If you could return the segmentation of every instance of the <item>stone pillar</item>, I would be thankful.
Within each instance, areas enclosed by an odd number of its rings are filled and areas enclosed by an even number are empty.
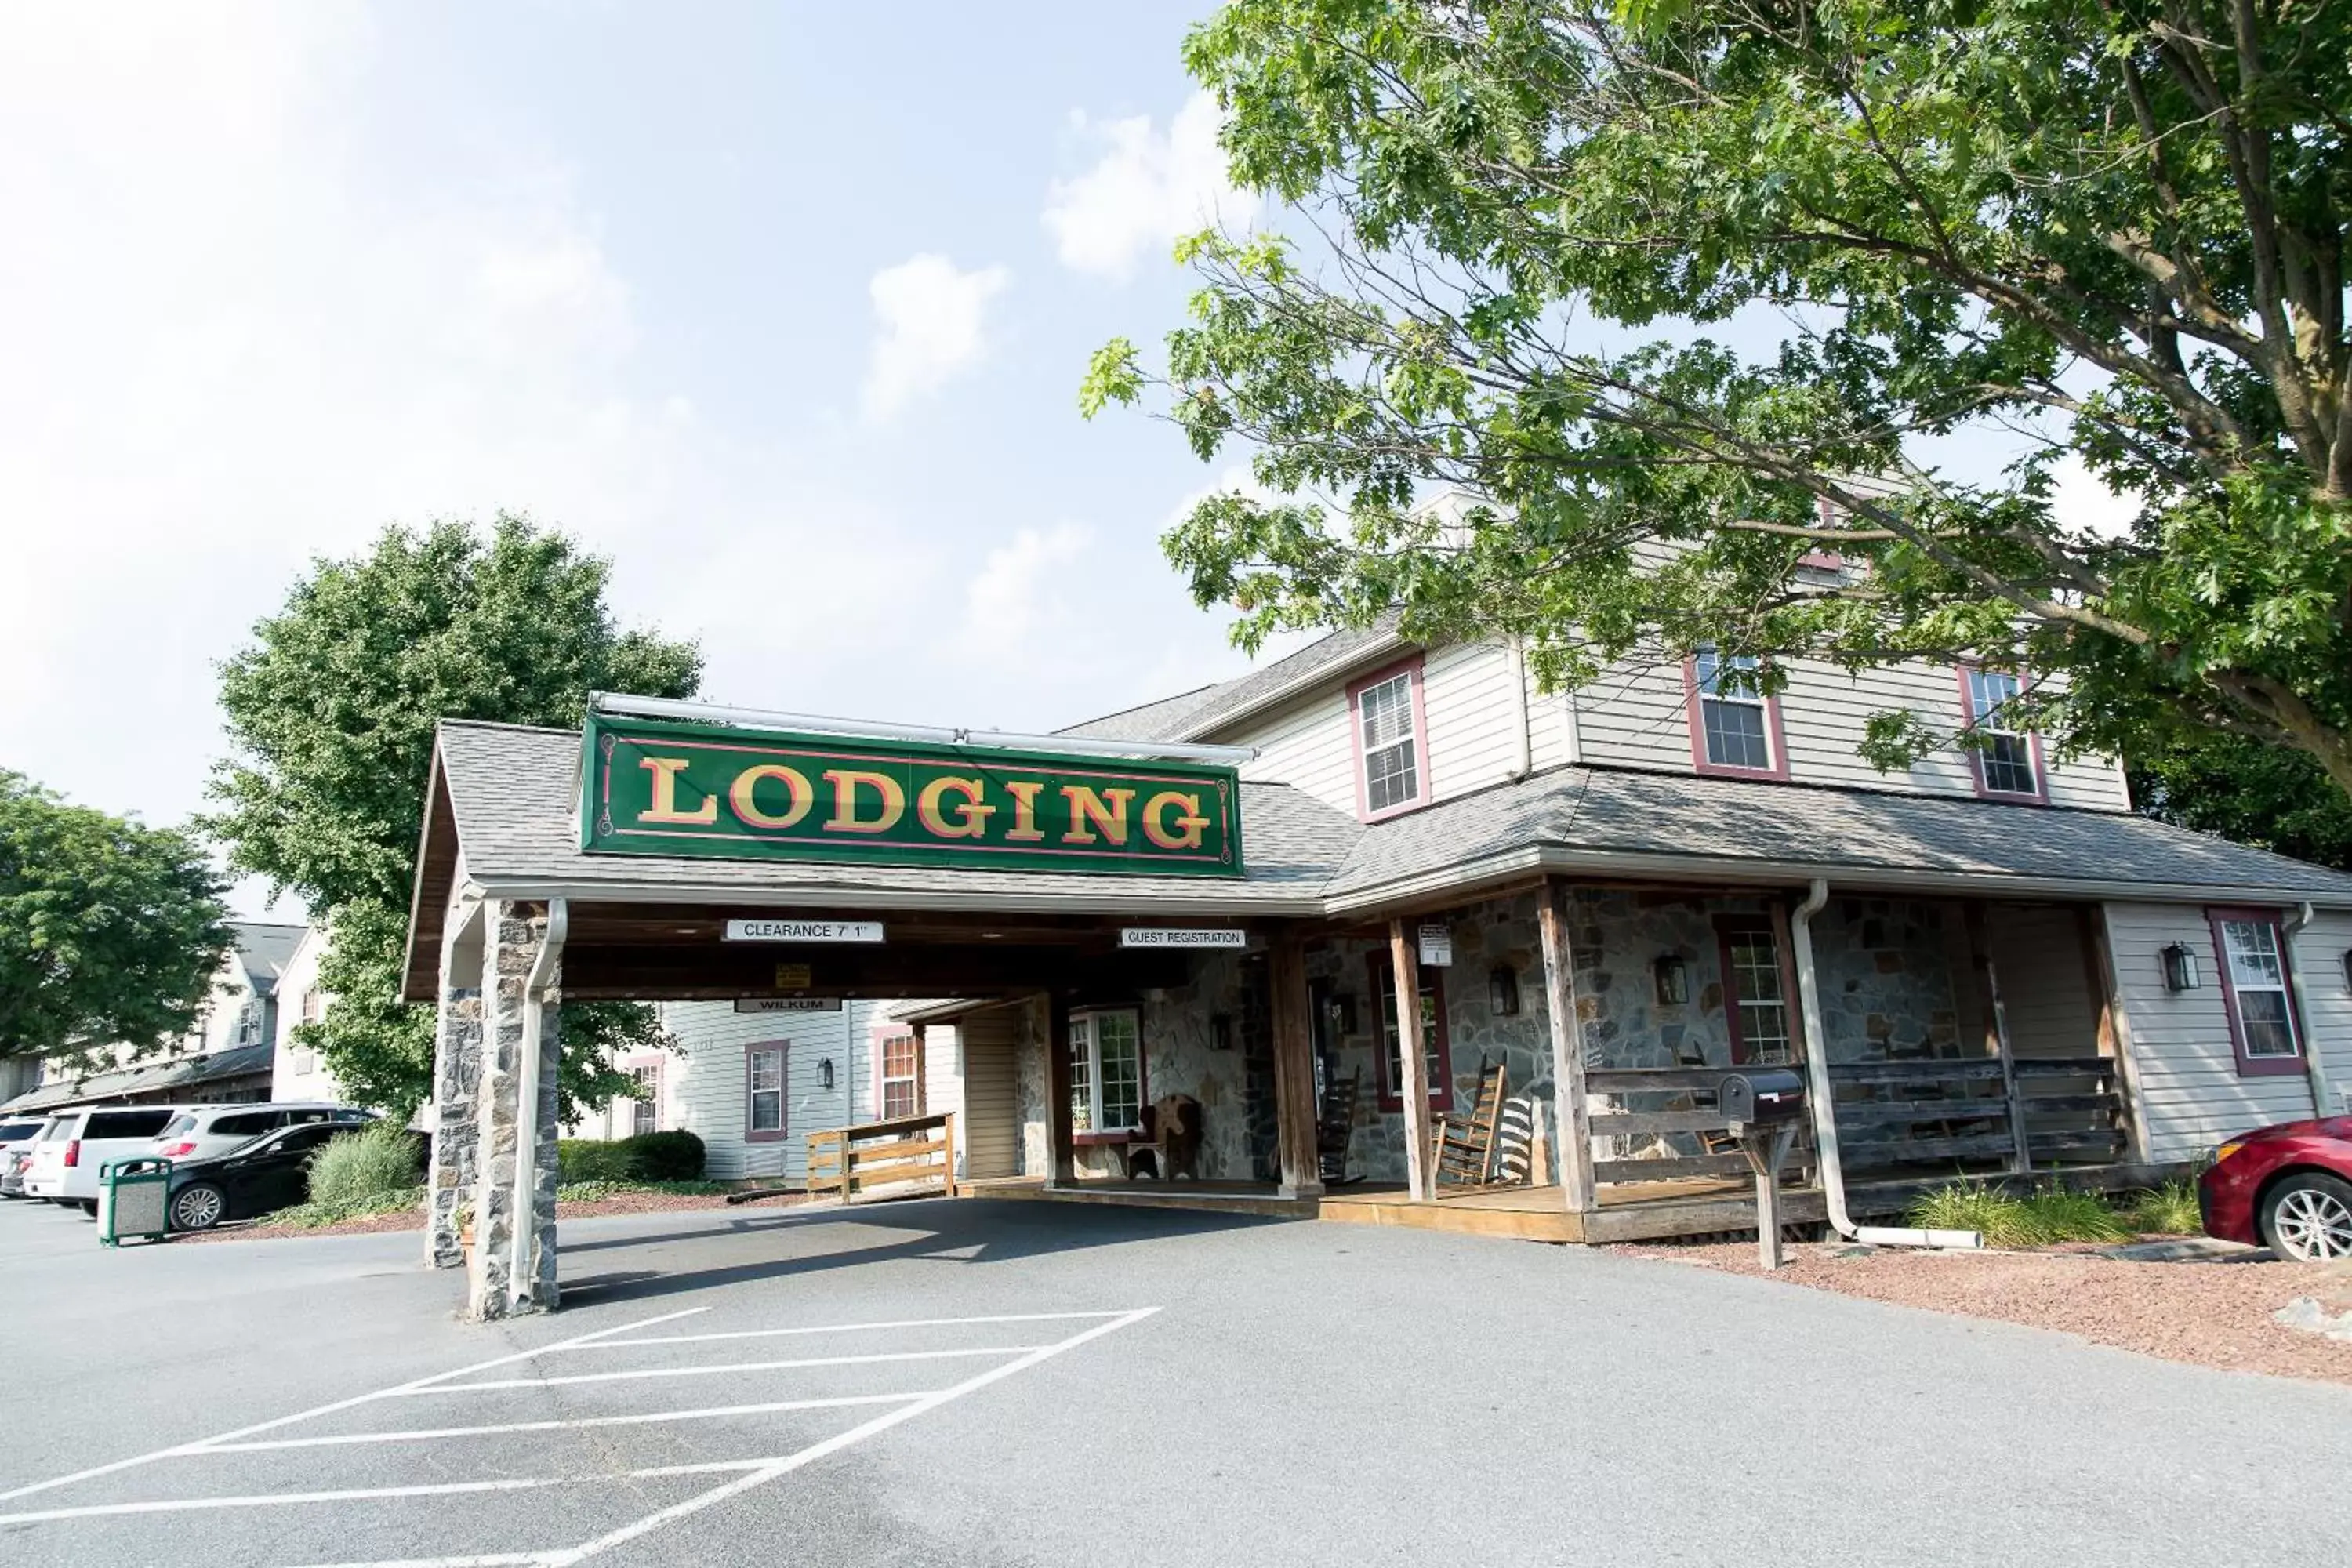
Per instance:
[[[451,912],[441,957],[436,1008],[431,1148],[428,1184],[425,1263],[429,1268],[454,1268],[464,1265],[467,1258],[460,1241],[460,1210],[472,1202],[479,1131],[476,1114],[483,1037],[483,1000],[480,954],[467,939],[479,911],[470,908]]]
[[[525,991],[547,933],[543,906],[509,902],[490,904],[486,939],[486,995],[477,1109],[478,1136],[472,1205],[474,1242],[468,1259],[467,1315],[479,1321],[555,1308],[555,1191],[558,1181],[556,1099],[561,1007],[551,994],[539,1009],[537,1038],[526,1039],[527,1020],[533,1010]],[[531,1149],[520,1147],[525,1051],[538,1053],[537,1117]],[[528,1210],[518,1211],[516,1180],[520,1158],[531,1161]],[[518,1231],[525,1234],[522,1271],[529,1278],[527,1289],[516,1284]]]

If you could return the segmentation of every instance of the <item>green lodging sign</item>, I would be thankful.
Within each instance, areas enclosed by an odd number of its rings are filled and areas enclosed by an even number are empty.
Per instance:
[[[580,846],[585,852],[1075,872],[1235,877],[1243,874],[1236,774],[1225,768],[743,730],[591,714],[585,729]]]

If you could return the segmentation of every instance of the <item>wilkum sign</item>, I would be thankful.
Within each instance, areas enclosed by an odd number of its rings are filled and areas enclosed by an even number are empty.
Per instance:
[[[581,847],[586,852],[1076,872],[1225,877],[1243,875],[1236,775],[1230,769],[1176,763],[1128,763],[1097,758],[742,730],[591,715],[585,727]]]

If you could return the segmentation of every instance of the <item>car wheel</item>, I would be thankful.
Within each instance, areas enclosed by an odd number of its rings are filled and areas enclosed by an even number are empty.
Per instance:
[[[2280,1256],[2304,1261],[2323,1261],[2352,1258],[2352,1184],[2321,1173],[2303,1173],[2287,1177],[2263,1196],[2260,1225],[2264,1240]]]
[[[95,1218],[99,1211],[100,1205],[97,1200],[77,1200],[79,1206],[85,1217]]]
[[[182,1231],[195,1231],[212,1228],[226,1216],[226,1195],[219,1187],[199,1182],[184,1187],[173,1197],[170,1211],[172,1228]]]

